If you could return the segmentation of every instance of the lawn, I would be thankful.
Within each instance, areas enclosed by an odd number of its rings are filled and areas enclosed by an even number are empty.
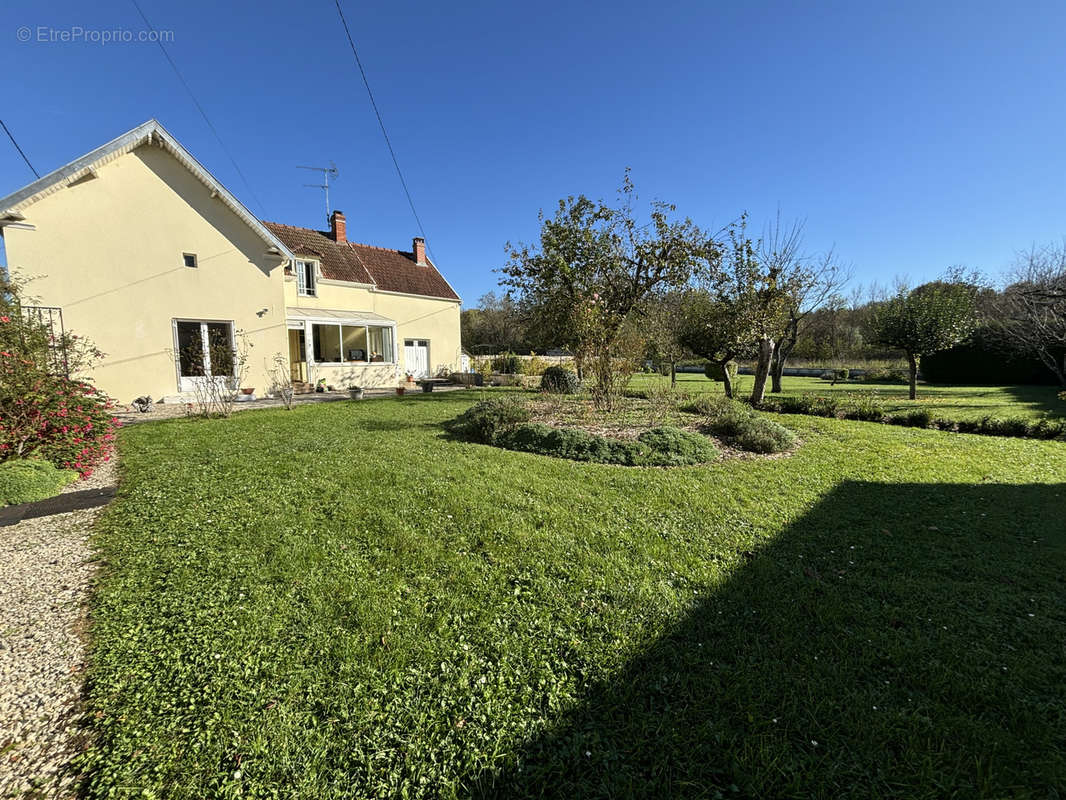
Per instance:
[[[1066,403],[1057,396],[1061,389],[1057,387],[1029,385],[1011,386],[956,386],[919,384],[917,401],[909,401],[907,385],[844,382],[835,384],[818,378],[784,376],[782,383],[783,395],[813,394],[827,396],[863,393],[876,393],[887,413],[927,407],[937,416],[955,420],[979,419],[990,415],[996,417],[1021,417],[1035,419],[1045,416],[1056,418],[1066,417]],[[722,384],[708,379],[701,373],[678,373],[678,390],[690,392],[722,392]],[[655,374],[638,374],[631,379],[630,388],[669,387],[669,379]],[[737,397],[747,396],[752,391],[752,375],[740,375]]]
[[[804,441],[791,457],[722,460],[702,467],[632,468],[576,463],[450,440],[438,427],[479,397],[473,392],[244,412],[224,421],[180,420],[134,426],[121,433],[123,484],[94,534],[104,567],[93,599],[88,697],[95,743],[84,759],[89,797],[697,797],[1050,796],[1066,785],[1066,525],[1066,445],[781,415]]]

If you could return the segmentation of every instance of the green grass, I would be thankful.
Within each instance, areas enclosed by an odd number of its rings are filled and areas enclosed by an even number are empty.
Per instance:
[[[846,393],[875,393],[888,413],[927,407],[937,416],[955,420],[981,419],[986,416],[1037,419],[1046,415],[1055,418],[1066,417],[1066,403],[1057,396],[1061,389],[1049,386],[952,386],[919,384],[917,401],[908,400],[908,387],[904,385],[845,382],[836,384],[817,378],[784,376],[782,383],[783,395],[813,394],[827,396],[841,396]],[[689,392],[722,392],[722,384],[695,373],[679,373],[677,390]],[[655,374],[638,374],[631,379],[630,388],[669,387],[669,379]],[[746,397],[751,393],[753,377],[749,375],[739,375],[740,387],[736,397]]]
[[[665,470],[583,464],[449,440],[438,428],[480,395],[463,393],[241,413],[229,420],[183,420],[134,426],[122,431],[123,484],[94,535],[104,567],[94,598],[88,704],[96,741],[84,760],[87,797],[297,797],[301,798],[553,796],[961,797],[1050,796],[1066,784],[1066,584],[1066,444],[935,432],[796,416],[777,416],[804,439],[796,454]]]

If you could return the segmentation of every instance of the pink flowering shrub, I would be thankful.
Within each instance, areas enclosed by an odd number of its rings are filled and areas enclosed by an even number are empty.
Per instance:
[[[0,304],[0,462],[31,457],[47,460],[57,467],[76,470],[84,477],[91,475],[94,466],[109,458],[119,421],[113,414],[114,403],[90,383],[57,373],[49,328],[24,318],[17,304],[17,286],[3,282]],[[94,347],[68,333],[64,350],[71,364],[83,368],[100,354]]]

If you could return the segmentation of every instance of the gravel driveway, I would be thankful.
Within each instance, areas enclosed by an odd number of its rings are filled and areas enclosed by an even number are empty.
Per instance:
[[[69,760],[82,749],[80,728],[82,676],[85,664],[86,600],[95,569],[89,543],[89,530],[102,508],[92,508],[33,518],[0,528],[0,797],[66,798],[75,796],[75,781],[68,768]],[[115,485],[117,473],[113,460],[95,471],[91,478],[66,487],[72,492]]]

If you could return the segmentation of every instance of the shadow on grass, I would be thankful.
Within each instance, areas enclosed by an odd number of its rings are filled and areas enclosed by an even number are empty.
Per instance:
[[[1005,387],[1005,391],[1010,394],[1015,402],[1025,404],[1033,407],[1037,410],[1053,416],[1062,417],[1066,416],[1066,401],[1059,399],[1058,394],[1062,389],[1057,386],[1025,385],[1015,385]]]
[[[1066,705],[1061,692],[1066,676],[1062,642],[1066,633],[1066,530],[1062,515],[1066,485],[893,485],[846,481],[745,563],[721,589],[698,600],[679,624],[627,664],[612,681],[593,685],[577,707],[498,770],[477,776],[470,787],[474,796],[645,797],[1011,796],[1049,793],[1066,784]]]

